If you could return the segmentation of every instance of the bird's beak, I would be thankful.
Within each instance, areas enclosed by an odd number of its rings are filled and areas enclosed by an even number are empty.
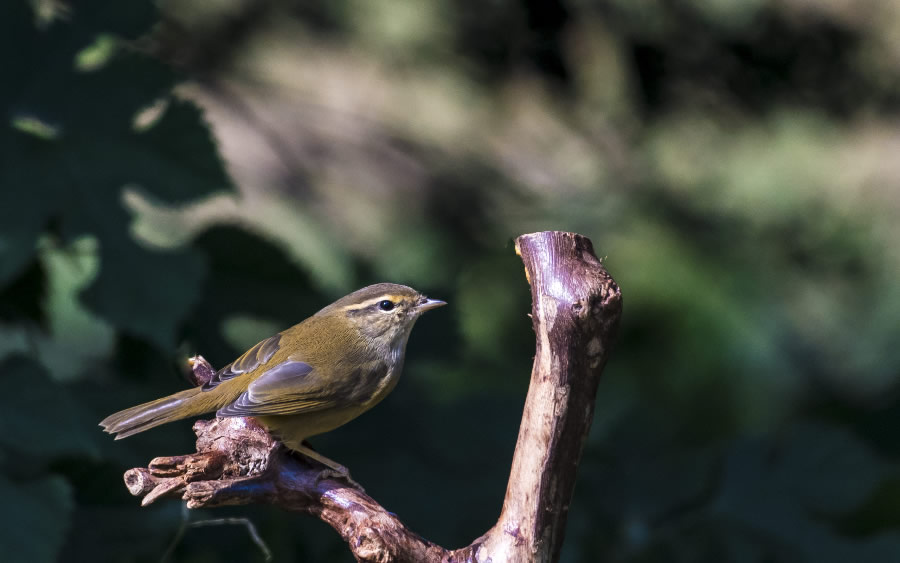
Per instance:
[[[447,303],[443,301],[434,299],[423,298],[418,301],[417,311],[421,313],[432,309],[446,305]]]

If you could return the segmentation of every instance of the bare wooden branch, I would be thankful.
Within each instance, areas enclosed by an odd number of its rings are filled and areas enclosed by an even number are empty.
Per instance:
[[[163,497],[182,497],[190,508],[253,503],[265,503],[311,514],[331,525],[344,539],[358,561],[474,562],[501,561],[558,561],[579,462],[593,416],[594,401],[599,377],[610,350],[621,313],[621,297],[618,287],[595,256],[589,239],[572,233],[545,232],[519,236],[515,248],[523,260],[532,292],[532,316],[537,343],[535,361],[502,512],[496,525],[467,547],[451,551],[421,538],[359,488],[310,459],[294,457],[251,419],[229,418],[196,422],[197,452],[191,455],[154,458],[146,468],[131,469],[125,475],[126,486],[133,495],[143,497],[143,506]],[[196,380],[202,381],[212,368],[202,358],[194,363]]]
[[[618,287],[594,253],[591,240],[577,234],[557,232],[543,232],[518,237],[515,249],[523,260],[532,295],[532,319],[536,337],[536,351],[529,388],[501,516],[483,544],[487,552],[502,554],[505,561],[556,561],[559,556],[577,469],[593,417],[595,398],[600,374],[606,362],[621,314],[621,295]]]

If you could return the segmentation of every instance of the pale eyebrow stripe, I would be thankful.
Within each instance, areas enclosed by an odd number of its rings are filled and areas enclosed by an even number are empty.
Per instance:
[[[344,310],[356,310],[363,309],[370,306],[375,304],[383,300],[391,300],[395,302],[395,303],[403,300],[403,297],[395,294],[387,294],[374,298],[370,299],[360,304],[354,305],[349,305],[344,307]]]

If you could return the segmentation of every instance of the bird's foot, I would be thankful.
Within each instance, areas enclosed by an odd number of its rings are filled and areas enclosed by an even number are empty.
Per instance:
[[[319,462],[327,468],[319,472],[316,479],[316,486],[322,481],[329,478],[335,478],[345,480],[352,486],[364,492],[364,488],[351,478],[349,470],[344,466],[334,461],[315,451],[305,444],[292,444],[288,447],[293,453],[312,460]]]
[[[349,483],[353,487],[358,489],[362,492],[365,492],[364,488],[350,476],[349,470],[345,467],[339,465],[340,469],[329,468],[321,470],[316,477],[316,485],[327,479],[334,478],[343,480]]]

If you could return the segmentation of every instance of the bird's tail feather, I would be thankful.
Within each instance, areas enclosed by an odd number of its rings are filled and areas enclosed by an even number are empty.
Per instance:
[[[121,439],[165,423],[201,414],[207,409],[193,409],[190,399],[201,392],[200,388],[192,388],[152,401],[123,410],[111,415],[100,422],[100,426],[108,433],[116,435],[115,439]]]

